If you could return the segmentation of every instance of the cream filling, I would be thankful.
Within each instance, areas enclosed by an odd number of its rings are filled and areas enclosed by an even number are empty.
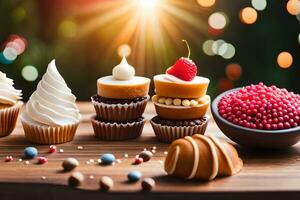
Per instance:
[[[199,148],[197,144],[192,137],[187,136],[187,137],[184,138],[187,139],[191,144],[193,148],[194,152],[194,162],[192,170],[190,176],[187,177],[187,179],[191,179],[195,177],[198,167],[199,163],[199,157],[200,153],[199,152]]]
[[[136,85],[145,84],[150,82],[150,79],[145,77],[135,76],[129,80],[117,80],[112,76],[104,76],[106,77],[99,78],[97,81],[98,84],[111,85],[115,86],[122,85],[126,86],[127,85]]]
[[[170,175],[174,174],[174,173],[176,169],[179,156],[180,152],[180,148],[177,144],[175,151],[175,157],[171,170],[169,172]]]
[[[22,91],[20,90],[16,90],[13,85],[14,85],[13,79],[7,78],[5,73],[0,72],[0,103],[3,104],[7,104],[12,105],[16,104],[18,100],[23,99],[21,98],[22,94]]]
[[[154,78],[152,79],[166,82],[176,83],[185,84],[207,84],[211,81],[207,78],[199,76],[196,76],[193,80],[189,81],[185,81],[178,78],[172,75],[166,74],[161,74],[154,76]]]

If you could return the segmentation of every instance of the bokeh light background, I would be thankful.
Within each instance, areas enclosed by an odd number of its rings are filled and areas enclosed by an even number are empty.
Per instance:
[[[0,70],[15,80],[16,87],[23,90],[25,101],[35,89],[38,82],[45,71],[48,63],[55,57],[59,70],[72,90],[79,100],[88,100],[90,96],[96,92],[96,82],[97,78],[111,74],[112,68],[119,63],[122,55],[126,55],[130,64],[135,66],[137,75],[147,76],[151,78],[156,74],[162,73],[180,57],[187,55],[186,45],[181,40],[186,39],[192,48],[191,57],[198,66],[199,75],[209,77],[211,81],[208,93],[214,96],[227,89],[261,81],[269,85],[273,84],[300,93],[300,0],[185,0],[38,0],[11,0],[9,1],[0,1]]]

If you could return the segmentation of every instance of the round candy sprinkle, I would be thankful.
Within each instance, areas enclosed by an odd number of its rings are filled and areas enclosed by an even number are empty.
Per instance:
[[[142,174],[138,171],[133,171],[127,174],[129,175],[126,177],[128,177],[128,181],[131,182],[135,182],[139,181],[142,176]]]
[[[100,178],[99,184],[101,189],[107,191],[111,189],[114,185],[114,184],[113,180],[109,177],[108,176],[104,176]]]
[[[106,165],[111,165],[114,161],[115,163],[115,156],[112,154],[104,154],[100,157],[101,161],[101,164]]]
[[[48,152],[51,153],[55,153],[57,149],[58,148],[54,145],[50,145],[49,150]]]
[[[143,151],[139,154],[139,158],[143,158],[143,162],[147,162],[148,161],[152,158],[153,154],[152,152],[148,151]]]
[[[79,163],[77,159],[71,157],[66,159],[65,159],[62,164],[63,169],[66,171],[70,171],[77,167],[78,165],[79,167]]]
[[[41,157],[38,157],[38,164],[45,164],[47,162],[47,158],[43,156],[39,156]]]
[[[80,172],[76,172],[72,173],[68,180],[68,184],[73,187],[76,187],[80,185],[84,180],[84,175]]]
[[[141,158],[137,156],[135,159],[134,163],[135,165],[139,165],[139,164],[143,163],[143,158]]]
[[[155,187],[155,183],[154,179],[150,178],[147,178],[143,179],[143,180],[141,184],[143,190],[146,191],[150,191]]]
[[[9,162],[13,160],[13,157],[11,156],[6,156],[5,158],[5,162]]]
[[[25,158],[31,159],[37,156],[38,154],[38,150],[34,147],[29,147],[25,148],[23,153],[24,153]]]

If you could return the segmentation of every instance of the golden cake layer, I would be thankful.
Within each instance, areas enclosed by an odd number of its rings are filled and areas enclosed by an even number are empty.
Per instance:
[[[102,97],[108,98],[119,99],[131,99],[139,97],[143,97],[148,95],[150,83],[150,79],[143,77],[139,77],[137,76],[127,81],[122,81],[116,80],[111,76],[107,76],[97,80],[97,90],[98,90],[97,94]]]
[[[188,82],[180,80],[174,76],[163,74],[160,75],[158,75],[154,76],[155,91],[158,96],[168,97],[175,98],[185,98],[189,99],[198,98],[203,96],[206,94],[209,83],[209,79],[202,77],[196,76],[193,80]]]

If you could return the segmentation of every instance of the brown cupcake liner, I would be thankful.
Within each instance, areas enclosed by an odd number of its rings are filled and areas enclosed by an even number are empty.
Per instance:
[[[59,144],[68,142],[73,140],[76,131],[79,124],[79,122],[74,124],[66,125],[62,126],[52,127],[42,125],[34,124],[25,120],[22,117],[21,120],[25,134],[25,136],[30,142],[38,144]]]
[[[207,119],[203,124],[194,126],[188,126],[190,127],[184,126],[179,127],[177,126],[169,126],[158,124],[152,121],[151,119],[150,122],[151,124],[155,134],[159,141],[163,142],[164,143],[170,143],[177,139],[182,138],[183,138],[186,136],[191,136],[195,134],[200,134],[204,135],[205,132],[208,124],[209,118],[207,118]]]
[[[134,103],[126,104],[110,104],[94,101],[91,97],[97,116],[100,118],[106,121],[121,122],[132,121],[130,120],[136,119],[143,115],[144,112],[148,101],[150,97],[149,98],[149,94],[145,100]]]
[[[4,137],[10,135],[15,128],[16,124],[20,109],[22,108],[23,102],[19,101],[14,105],[13,106],[1,109],[0,110],[0,137]]]
[[[125,124],[116,123],[116,122],[112,123],[99,121],[95,119],[95,117],[94,116],[91,120],[93,127],[95,136],[103,140],[110,140],[114,141],[123,140],[134,139],[140,136],[142,133],[143,128],[145,124],[146,120],[145,117],[142,121],[136,122],[129,122]]]

